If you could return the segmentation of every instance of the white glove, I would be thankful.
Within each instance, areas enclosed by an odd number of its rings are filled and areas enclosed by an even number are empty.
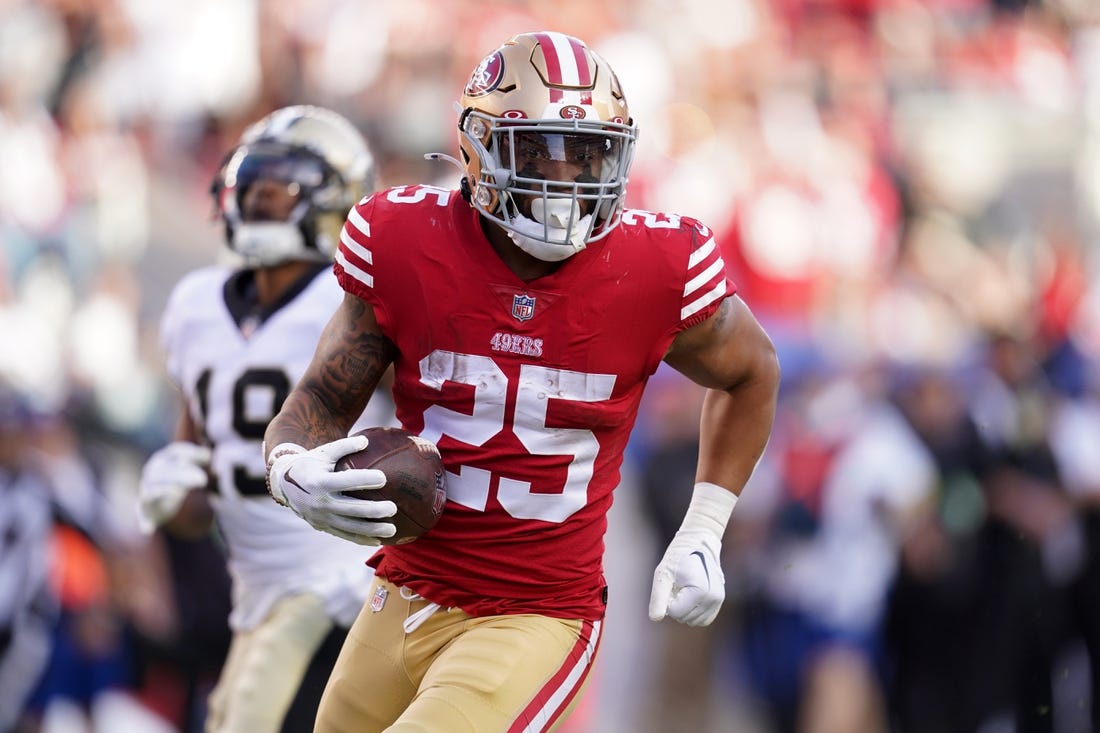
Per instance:
[[[282,443],[275,447],[269,457],[267,475],[268,490],[277,502],[290,508],[315,528],[361,545],[379,545],[382,539],[396,535],[396,526],[389,522],[365,521],[393,517],[396,513],[396,505],[390,500],[373,501],[343,496],[344,491],[381,488],[386,482],[385,473],[375,469],[351,469],[334,471],[335,464],[344,456],[366,448],[369,440],[363,436],[352,436],[321,445],[310,450],[292,443]]]
[[[679,530],[670,543],[655,571],[649,607],[649,618],[656,622],[668,616],[682,623],[693,626],[706,626],[716,618],[724,600],[724,576],[720,563],[721,540],[730,515],[737,499],[735,494],[715,484],[701,482],[696,484],[690,505]]]
[[[145,534],[150,534],[159,526],[175,516],[188,493],[193,490],[205,488],[210,480],[208,470],[212,454],[210,448],[185,441],[175,441],[154,452],[144,465],[140,476],[138,503],[138,526]]]

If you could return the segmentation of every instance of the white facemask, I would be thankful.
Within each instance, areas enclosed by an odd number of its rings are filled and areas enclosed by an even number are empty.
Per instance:
[[[307,247],[298,225],[284,222],[249,222],[237,225],[233,229],[232,249],[242,257],[250,266],[268,266],[278,264],[293,259],[323,259],[318,251]]]
[[[517,213],[510,223],[517,231],[508,231],[509,236],[518,247],[532,256],[547,262],[559,262],[586,248],[585,238],[593,215],[579,216],[579,207],[575,201],[568,199],[545,199],[535,198],[531,205],[533,220]],[[570,219],[574,220],[572,228],[568,228]]]

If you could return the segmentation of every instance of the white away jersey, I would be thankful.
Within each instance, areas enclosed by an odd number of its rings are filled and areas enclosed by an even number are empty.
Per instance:
[[[186,397],[188,408],[204,442],[213,447],[212,471],[216,485],[212,503],[228,548],[234,602],[229,624],[236,631],[250,629],[260,622],[279,597],[309,589],[324,597],[330,613],[342,624],[350,624],[366,596],[371,572],[365,563],[372,550],[316,530],[289,509],[276,503],[266,491],[262,438],[267,425],[309,364],[323,328],[341,301],[344,293],[326,266],[307,278],[262,322],[248,313],[253,301],[247,296],[250,273],[237,273],[227,268],[211,267],[188,274],[173,291],[162,319],[162,340],[169,372]],[[393,418],[383,413],[360,423],[385,424]]]

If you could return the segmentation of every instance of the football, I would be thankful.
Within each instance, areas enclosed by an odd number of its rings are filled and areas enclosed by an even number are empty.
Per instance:
[[[397,530],[395,536],[382,540],[383,545],[405,544],[416,539],[436,525],[442,513],[446,499],[445,472],[439,451],[433,443],[400,428],[386,427],[371,427],[353,434],[367,436],[369,443],[365,449],[345,456],[337,462],[335,469],[364,468],[381,470],[387,476],[387,484],[381,488],[345,492],[346,495],[369,500],[391,500],[398,506],[396,515],[386,520],[395,523]]]

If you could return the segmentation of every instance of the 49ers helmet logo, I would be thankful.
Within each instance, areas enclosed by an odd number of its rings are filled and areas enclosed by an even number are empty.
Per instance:
[[[565,119],[584,119],[587,115],[585,110],[583,107],[576,105],[565,105],[559,109],[559,116]]]
[[[499,85],[503,77],[504,67],[503,57],[499,50],[484,58],[474,70],[464,90],[464,94],[469,97],[477,97],[485,95],[495,90]]]

